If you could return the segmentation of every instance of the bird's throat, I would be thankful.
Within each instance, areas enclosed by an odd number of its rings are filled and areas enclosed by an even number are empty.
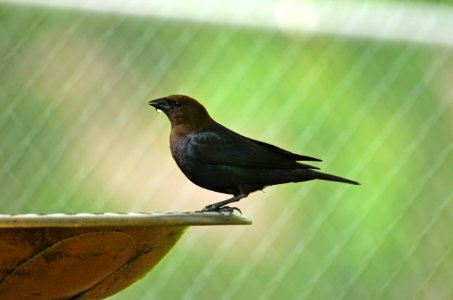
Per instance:
[[[171,131],[170,140],[173,142],[182,139],[187,136],[193,133],[203,130],[214,122],[211,118],[208,119],[195,121],[195,120],[186,121],[173,119],[171,123]]]

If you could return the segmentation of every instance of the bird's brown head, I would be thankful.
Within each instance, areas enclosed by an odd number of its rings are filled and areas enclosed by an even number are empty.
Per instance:
[[[194,131],[200,130],[209,125],[213,122],[206,109],[199,102],[192,98],[184,95],[171,95],[169,96],[149,101],[148,104],[156,108],[156,110],[161,110],[166,114],[170,121],[173,129],[178,128],[188,133]]]

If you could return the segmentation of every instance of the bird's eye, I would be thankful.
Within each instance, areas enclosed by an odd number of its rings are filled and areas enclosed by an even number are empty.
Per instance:
[[[174,104],[176,107],[180,107],[181,106],[181,102],[179,101],[175,101]]]

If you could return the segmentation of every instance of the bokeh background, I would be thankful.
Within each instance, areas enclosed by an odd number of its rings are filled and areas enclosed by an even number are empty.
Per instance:
[[[175,93],[188,94],[200,100],[217,121],[243,134],[278,145],[292,151],[321,158],[322,170],[360,181],[360,187],[324,182],[312,182],[271,187],[240,202],[240,209],[255,222],[252,226],[191,228],[163,261],[148,276],[110,299],[453,299],[453,206],[453,8],[448,1],[218,1],[30,1],[0,1],[0,213],[192,211],[228,196],[197,188],[182,175],[168,152],[169,121],[146,104],[148,100]]]

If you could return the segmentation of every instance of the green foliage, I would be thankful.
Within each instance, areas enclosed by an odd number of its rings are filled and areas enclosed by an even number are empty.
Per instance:
[[[161,194],[148,194],[143,186],[150,186],[171,198],[184,199],[183,192],[161,186],[163,181],[183,186],[191,183],[172,177],[174,165],[162,163],[171,159],[166,152],[168,125],[162,116],[152,114],[145,100],[173,93],[189,94],[202,101],[216,120],[244,134],[276,144],[293,151],[322,158],[323,170],[361,181],[362,187],[350,187],[326,183],[311,183],[271,188],[266,195],[257,193],[242,202],[260,207],[251,213],[256,224],[249,228],[229,228],[191,229],[165,260],[148,276],[114,299],[175,299],[258,298],[363,299],[416,298],[445,299],[452,295],[451,218],[452,115],[451,86],[453,51],[425,46],[323,37],[286,35],[282,32],[178,22],[141,17],[105,15],[2,5],[0,9],[0,164],[0,207],[3,213],[107,211],[112,210],[147,210],[162,203]],[[150,156],[157,157],[142,175],[140,165]],[[132,182],[135,174],[141,179]]]

